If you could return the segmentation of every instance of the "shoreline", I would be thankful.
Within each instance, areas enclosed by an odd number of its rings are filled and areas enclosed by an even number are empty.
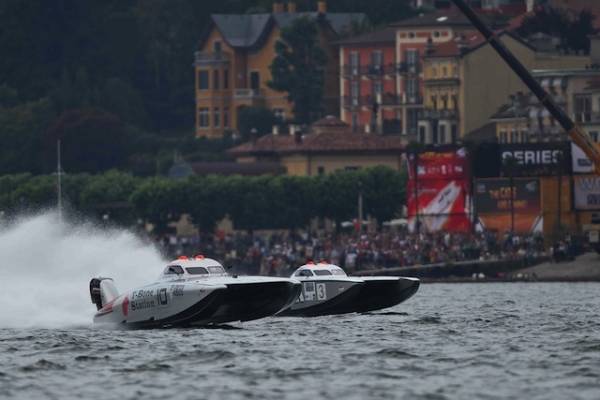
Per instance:
[[[486,283],[509,282],[600,282],[600,254],[589,252],[578,256],[575,260],[555,263],[545,257],[534,259],[490,260],[485,261],[479,260],[451,263],[446,263],[381,269],[359,272],[362,276],[384,275],[390,275],[413,276],[418,278],[424,283]]]

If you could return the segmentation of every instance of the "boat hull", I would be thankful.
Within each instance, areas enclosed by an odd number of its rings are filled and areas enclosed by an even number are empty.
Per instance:
[[[374,277],[372,278],[364,278],[365,284],[361,287],[361,291],[357,297],[357,301],[349,305],[347,312],[360,312],[358,313],[373,311],[392,307],[405,301],[411,297],[418,291],[420,284],[419,279],[396,277],[391,278],[385,277]]]

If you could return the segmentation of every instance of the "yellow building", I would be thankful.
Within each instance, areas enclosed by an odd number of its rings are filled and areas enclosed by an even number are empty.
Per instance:
[[[398,135],[385,136],[374,134],[354,133],[349,125],[332,116],[328,116],[312,125],[311,132],[306,134],[282,135],[275,134],[263,136],[255,141],[248,142],[229,150],[229,154],[235,157],[238,163],[251,165],[255,163],[276,162],[285,168],[288,175],[303,176],[312,176],[326,174],[340,170],[353,170],[377,166],[386,166],[399,171],[402,167],[402,159],[405,148],[402,137]]]
[[[459,140],[467,134],[485,125],[504,103],[511,93],[526,92],[526,86],[483,38],[479,33],[472,32],[445,43],[435,44],[429,43],[424,60],[424,109],[419,120],[419,141],[423,143],[452,143]],[[506,47],[529,69],[550,68],[582,68],[590,63],[589,56],[562,55],[536,52],[533,47],[512,34],[504,32],[501,37]]]
[[[244,106],[258,106],[270,109],[280,118],[284,120],[292,117],[292,106],[287,99],[287,93],[279,92],[269,88],[267,84],[271,79],[270,66],[275,56],[275,44],[280,39],[281,29],[288,26],[299,17],[313,18],[318,24],[321,45],[326,52],[328,61],[325,73],[324,104],[326,111],[337,112],[339,108],[339,66],[338,53],[331,42],[339,38],[339,34],[350,27],[353,21],[359,21],[365,18],[364,14],[350,13],[328,13],[325,1],[320,1],[316,12],[297,12],[295,2],[289,2],[286,9],[280,2],[274,3],[272,14],[212,15],[210,22],[200,41],[199,50],[195,53],[196,137],[221,137],[226,130],[237,129],[238,110]]]

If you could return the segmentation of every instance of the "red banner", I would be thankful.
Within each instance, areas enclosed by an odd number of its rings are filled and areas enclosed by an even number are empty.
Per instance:
[[[470,178],[467,153],[463,147],[456,151],[436,152],[429,152],[409,155],[409,178],[407,192],[408,223],[411,230],[417,229],[417,222],[421,230],[430,232],[443,231],[467,231],[471,230],[470,207]]]

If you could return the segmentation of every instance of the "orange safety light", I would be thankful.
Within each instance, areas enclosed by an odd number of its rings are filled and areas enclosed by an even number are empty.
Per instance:
[[[328,261],[326,260],[322,260],[318,263],[321,264],[328,264]]]
[[[201,260],[205,258],[204,255],[200,254],[198,255],[196,255],[195,258],[197,260]]]
[[[315,265],[314,261],[309,261],[308,260],[307,265]]]
[[[180,256],[179,255],[178,260],[188,260],[188,257],[186,256]]]

